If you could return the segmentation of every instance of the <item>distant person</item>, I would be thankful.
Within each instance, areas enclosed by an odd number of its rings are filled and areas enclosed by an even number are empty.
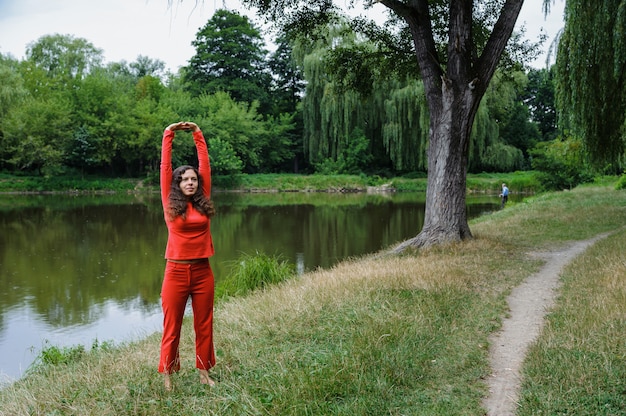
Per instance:
[[[504,208],[504,207],[508,200],[509,190],[505,183],[502,183],[502,189],[500,194],[499,195],[500,199],[501,197],[501,209]]]
[[[158,371],[164,375],[165,390],[171,391],[173,387],[170,375],[180,370],[179,346],[182,324],[187,301],[191,296],[195,336],[196,366],[199,370],[200,382],[211,386],[216,385],[207,372],[216,364],[213,336],[214,277],[209,259],[214,254],[214,250],[210,228],[211,218],[215,212],[210,196],[211,192],[211,174],[208,148],[200,128],[194,122],[179,122],[168,125],[163,134],[160,173],[161,198],[168,232],[168,238],[165,253],[166,263],[161,294],[163,314],[163,330]],[[188,131],[192,133],[198,157],[198,169],[187,164],[172,170],[172,145],[176,131]]]

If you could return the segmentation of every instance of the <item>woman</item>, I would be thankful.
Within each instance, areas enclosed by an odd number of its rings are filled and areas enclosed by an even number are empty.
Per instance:
[[[165,253],[166,263],[161,295],[164,319],[159,368],[159,372],[163,374],[165,387],[169,392],[173,387],[170,375],[180,369],[179,347],[181,328],[187,300],[191,296],[195,334],[196,366],[199,370],[201,383],[213,386],[215,382],[209,377],[208,370],[215,365],[212,322],[213,318],[214,286],[214,277],[208,258],[215,254],[210,229],[210,220],[215,211],[210,198],[211,186],[210,165],[207,145],[200,129],[194,122],[180,122],[169,125],[163,135],[160,174],[161,196],[168,233],[168,239]],[[198,169],[187,165],[179,167],[173,171],[171,162],[172,144],[176,131],[191,131],[198,155]]]

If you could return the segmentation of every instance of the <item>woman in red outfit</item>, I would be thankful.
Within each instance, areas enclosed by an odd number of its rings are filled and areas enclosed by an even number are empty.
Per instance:
[[[163,135],[160,174],[161,196],[168,233],[168,239],[165,253],[166,263],[161,295],[164,320],[159,367],[159,372],[164,374],[164,383],[167,390],[173,389],[170,374],[177,372],[180,368],[179,347],[181,327],[188,298],[191,297],[195,335],[196,366],[199,370],[201,383],[211,385],[216,383],[209,377],[208,370],[215,365],[212,324],[213,318],[214,286],[214,278],[209,259],[214,253],[212,238],[210,230],[210,220],[215,211],[210,199],[211,187],[211,176],[208,149],[202,133],[198,126],[191,122],[180,122],[169,125]],[[186,165],[173,170],[171,162],[172,144],[176,131],[191,131],[198,155],[198,169]]]

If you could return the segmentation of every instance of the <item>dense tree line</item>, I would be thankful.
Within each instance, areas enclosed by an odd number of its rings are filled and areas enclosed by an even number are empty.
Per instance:
[[[187,65],[174,74],[166,72],[164,62],[140,55],[135,62],[103,63],[103,52],[86,40],[58,34],[44,36],[30,44],[23,62],[0,54],[0,171],[45,175],[88,174],[141,177],[157,172],[162,128],[173,120],[192,119],[201,125],[210,144],[213,168],[216,174],[284,172],[362,173],[392,175],[426,170],[429,139],[429,113],[422,80],[416,75],[362,72],[336,50],[351,51],[354,61],[377,51],[378,43],[359,35],[345,19],[329,24],[315,40],[283,35],[277,39],[275,52],[267,52],[263,33],[247,18],[231,11],[219,10],[198,32],[193,42],[196,52]],[[519,62],[496,74],[481,100],[471,132],[468,153],[469,172],[531,169],[532,161],[549,153],[541,143],[559,138],[554,101],[554,70],[525,70]],[[192,157],[193,147],[184,142],[177,142],[177,163]],[[346,88],[346,76],[363,84],[361,88]]]
[[[299,133],[296,105],[292,97],[301,94],[283,78],[291,75],[288,71],[272,74],[271,69],[285,55],[267,54],[262,47],[262,36],[249,21],[235,13],[220,11],[198,33],[197,55],[177,74],[165,73],[163,62],[140,55],[133,63],[121,62],[103,64],[102,51],[86,40],[67,35],[47,35],[30,44],[23,62],[0,54],[0,170],[45,175],[74,173],[140,177],[158,171],[162,129],[173,120],[189,119],[201,124],[210,145],[214,173],[293,171],[294,159],[302,153],[297,147]],[[193,150],[189,143],[177,142],[176,163],[191,159]],[[226,62],[223,69],[207,68],[199,70],[194,63],[203,60]],[[248,50],[218,50],[217,45],[248,45]],[[220,32],[224,43],[204,37],[212,28]],[[232,68],[244,69],[250,74],[246,80]],[[231,26],[229,31],[216,29],[225,24]]]

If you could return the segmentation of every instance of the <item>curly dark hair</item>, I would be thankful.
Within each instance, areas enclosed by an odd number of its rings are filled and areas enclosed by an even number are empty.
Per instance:
[[[202,192],[202,179],[197,169],[189,165],[185,165],[177,168],[173,171],[171,187],[167,212],[169,219],[171,220],[180,215],[184,219],[186,216],[187,203],[191,200],[193,207],[204,215],[210,218],[215,214],[215,210],[213,202]],[[180,184],[182,180],[182,175],[188,170],[192,170],[196,173],[198,180],[198,188],[195,193],[190,197],[185,196],[180,188]]]

